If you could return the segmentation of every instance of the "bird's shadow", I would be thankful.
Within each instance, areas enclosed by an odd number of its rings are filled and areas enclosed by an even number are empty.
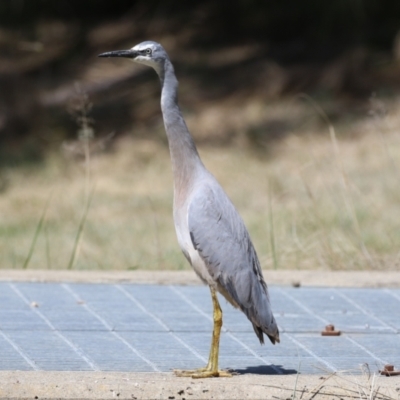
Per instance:
[[[241,375],[246,374],[269,375],[288,375],[297,374],[298,372],[297,370],[293,369],[286,369],[279,365],[260,365],[258,366],[253,366],[247,367],[243,369],[236,369],[230,370],[235,374]]]

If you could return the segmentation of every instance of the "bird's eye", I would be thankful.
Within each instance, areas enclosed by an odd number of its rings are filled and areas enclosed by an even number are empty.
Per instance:
[[[145,52],[147,55],[151,55],[152,51],[149,47],[148,49],[145,50]]]

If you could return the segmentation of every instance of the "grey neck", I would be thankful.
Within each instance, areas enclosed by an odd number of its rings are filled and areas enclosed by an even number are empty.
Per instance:
[[[178,95],[177,97],[178,84],[172,63],[166,58],[164,65],[164,69],[159,71],[159,75],[162,87],[161,100],[161,105],[166,133],[168,139],[173,171],[174,181],[175,196],[178,196],[190,188],[197,173],[204,168],[200,158],[195,144],[183,118],[178,103]]]

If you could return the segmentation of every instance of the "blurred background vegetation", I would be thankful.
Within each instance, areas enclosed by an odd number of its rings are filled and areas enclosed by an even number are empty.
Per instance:
[[[159,106],[159,83],[153,71],[123,60],[106,60],[95,57],[101,52],[129,48],[143,40],[160,41],[171,56],[180,82],[180,102],[188,123],[208,166],[223,184],[247,222],[265,268],[398,268],[400,255],[399,168],[400,6],[399,0],[271,1],[249,0],[184,2],[176,0],[103,1],[99,0],[1,0],[0,11],[0,268],[187,268],[174,238],[171,215],[172,189],[167,147]]]

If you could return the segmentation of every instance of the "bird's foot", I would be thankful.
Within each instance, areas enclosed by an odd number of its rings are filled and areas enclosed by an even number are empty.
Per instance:
[[[191,370],[186,370],[174,369],[173,371],[176,376],[181,377],[192,377],[193,375],[201,373],[210,370],[206,367],[202,367],[204,368],[200,368]]]
[[[209,378],[214,377],[231,377],[234,375],[233,374],[227,371],[223,370],[211,371],[213,370],[208,370],[200,372],[199,372],[192,375],[191,377],[195,379]]]
[[[179,377],[190,377],[196,379],[206,378],[217,377],[231,377],[234,375],[233,374],[227,371],[221,370],[213,370],[206,367],[205,368],[201,368],[194,370],[174,370],[175,375]]]

